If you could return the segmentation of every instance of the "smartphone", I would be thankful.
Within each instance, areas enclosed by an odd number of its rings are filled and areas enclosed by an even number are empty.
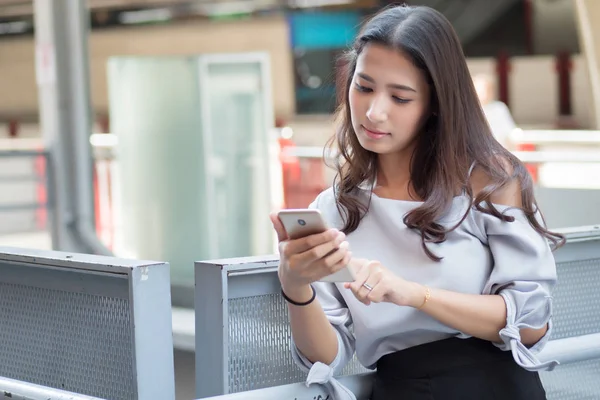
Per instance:
[[[286,209],[279,211],[278,216],[290,239],[296,239],[315,234],[321,233],[325,231],[329,228],[320,211],[316,209]],[[321,279],[324,282],[350,282],[354,281],[355,277],[351,268],[347,266],[332,274]]]

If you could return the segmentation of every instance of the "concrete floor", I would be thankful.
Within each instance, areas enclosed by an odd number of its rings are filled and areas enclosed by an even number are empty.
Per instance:
[[[196,399],[195,394],[195,353],[186,351],[176,350],[174,352],[175,373],[176,395],[176,400],[189,400]]]

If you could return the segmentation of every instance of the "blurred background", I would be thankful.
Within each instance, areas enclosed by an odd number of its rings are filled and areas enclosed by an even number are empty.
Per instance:
[[[389,3],[372,0],[220,0],[216,1],[138,0],[41,1],[1,0],[0,5],[0,244],[114,254],[126,257],[171,261],[173,282],[187,286],[192,280],[192,260],[273,253],[274,240],[267,213],[282,207],[306,207],[320,191],[332,184],[333,172],[324,166],[322,147],[333,132],[337,87],[336,67],[340,53],[347,49],[363,20]],[[408,4],[432,6],[448,17],[458,33],[485,110],[500,141],[527,163],[551,228],[599,223],[600,135],[597,130],[600,87],[597,54],[600,32],[593,22],[600,20],[600,2],[563,0],[413,0]]]
[[[31,247],[106,252],[125,257],[167,260],[172,263],[174,282],[191,283],[191,260],[273,253],[274,239],[267,216],[270,210],[286,207],[306,207],[320,191],[330,185],[334,174],[324,166],[322,147],[333,132],[336,103],[336,65],[364,19],[389,3],[372,0],[221,0],[217,1],[101,0],[66,2],[4,0],[0,2],[0,185],[0,243]],[[600,2],[564,0],[414,0],[408,4],[428,5],[445,14],[457,31],[492,128],[503,144],[528,163],[551,228],[600,223],[600,212],[596,210],[600,177],[598,115],[599,89],[597,51],[600,33],[593,22],[600,18]],[[579,202],[581,207],[564,208]]]
[[[389,3],[375,0],[35,0],[0,0],[0,245],[114,255],[119,257],[168,261],[171,265],[173,306],[193,309],[194,261],[275,253],[276,246],[268,213],[277,209],[306,207],[318,193],[332,184],[333,172],[323,165],[323,146],[334,132],[338,56],[348,47],[363,20]],[[497,138],[527,164],[535,183],[538,199],[551,229],[600,224],[600,0],[412,0],[407,4],[432,6],[448,17],[460,37],[483,107]],[[187,398],[184,382],[180,397]],[[186,380],[186,369],[177,378]]]

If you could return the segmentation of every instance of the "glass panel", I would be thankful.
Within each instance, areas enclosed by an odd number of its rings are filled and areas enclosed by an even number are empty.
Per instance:
[[[214,213],[216,223],[214,232],[217,236],[218,257],[232,257],[265,254],[271,253],[270,241],[271,229],[260,220],[268,221],[269,203],[268,162],[267,150],[269,135],[264,118],[264,102],[261,84],[261,64],[257,62],[226,63],[209,63],[208,68],[210,122],[207,143],[211,142],[211,179],[213,179],[214,203],[210,205]]]
[[[118,232],[115,251],[120,255],[128,257],[166,261],[170,263],[173,282],[193,285],[193,261],[208,258],[208,238],[209,230],[204,193],[205,179],[201,125],[197,58],[124,57],[112,59],[109,63],[109,78],[111,129],[118,137],[118,183],[115,210],[119,216],[117,223]]]
[[[267,105],[262,88],[262,62],[242,56],[228,56],[228,62],[213,60],[210,56],[190,57],[122,57],[111,59],[109,66],[111,128],[118,137],[118,178],[115,211],[118,215],[115,253],[121,256],[170,262],[172,284],[193,285],[193,261],[240,256],[271,254],[273,249],[273,232],[267,217],[270,207],[268,138],[270,124],[265,119]]]

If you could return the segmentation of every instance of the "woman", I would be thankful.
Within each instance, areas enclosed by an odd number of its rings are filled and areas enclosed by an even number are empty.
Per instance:
[[[310,207],[318,208],[333,228],[320,234],[289,241],[276,215],[271,216],[280,241],[279,277],[289,310],[295,360],[309,372],[308,382],[328,383],[336,400],[354,397],[330,376],[338,374],[354,353],[367,368],[377,369],[371,400],[545,399],[545,393],[536,370],[553,368],[555,362],[541,364],[534,355],[545,345],[551,330],[551,288],[556,280],[555,264],[548,241],[559,246],[565,239],[545,229],[533,196],[532,183],[523,165],[494,139],[486,123],[458,39],[447,19],[431,8],[402,6],[386,9],[365,24],[348,56],[345,96],[341,109],[341,125],[336,137],[339,156],[335,186],[321,193]],[[349,264],[356,268],[356,281],[343,285],[317,281]]]

